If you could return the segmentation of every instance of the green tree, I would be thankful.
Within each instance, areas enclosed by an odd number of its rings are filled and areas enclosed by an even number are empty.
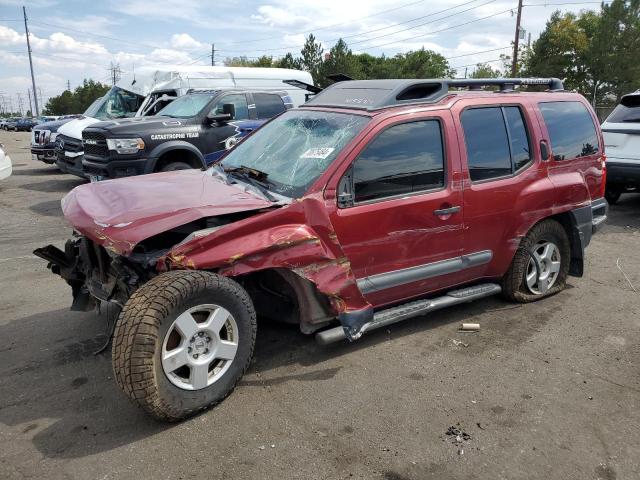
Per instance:
[[[356,57],[348,47],[344,40],[339,39],[337,43],[331,48],[329,54],[322,65],[322,78],[320,81],[320,86],[324,86],[331,82],[326,77],[327,75],[336,74],[344,74],[353,78],[358,78],[360,75],[359,63]]]
[[[302,62],[300,58],[294,58],[291,53],[287,53],[285,56],[280,59],[275,61],[274,66],[277,68],[296,69],[298,70],[302,68]]]
[[[66,90],[61,94],[49,99],[43,111],[44,115],[62,115],[82,113],[89,107],[94,100],[106,94],[110,87],[90,79],[85,79],[82,84],[76,88],[73,92]]]
[[[590,40],[586,32],[575,14],[556,11],[551,16],[539,38],[534,42],[531,53],[527,62],[526,73],[531,76],[550,77],[557,77],[565,79],[565,89],[576,89],[584,93],[587,89],[585,59]]]
[[[614,0],[610,5],[603,4],[600,16],[592,15],[584,19],[584,28],[592,30],[592,40],[587,49],[586,58],[591,76],[591,89],[597,100],[608,94],[615,97],[616,103],[620,101],[621,96],[640,87],[640,63],[637,58],[640,53],[640,0]]]
[[[323,58],[323,53],[324,51],[320,43],[317,43],[313,34],[309,34],[301,51],[301,60],[303,68],[309,72],[310,72],[316,85],[321,85],[325,83],[322,78],[322,71],[321,73]]]
[[[502,73],[497,69],[492,68],[490,64],[486,63],[477,63],[475,70],[471,73],[470,78],[482,79],[485,78],[498,78],[502,76]]]
[[[396,73],[399,78],[448,78],[455,76],[455,70],[451,69],[447,61],[442,55],[430,50],[423,49],[402,54],[398,54],[392,59],[396,65]]]

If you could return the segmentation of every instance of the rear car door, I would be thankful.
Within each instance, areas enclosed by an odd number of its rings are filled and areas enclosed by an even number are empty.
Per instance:
[[[539,153],[534,139],[539,137],[539,126],[525,103],[502,104],[457,105],[453,113],[459,120],[458,124],[463,171],[465,176],[464,189],[465,255],[481,254],[491,260],[467,269],[468,281],[484,277],[496,277],[504,274],[519,244],[518,232],[542,206],[540,190],[551,189],[544,165],[539,161]]]
[[[456,283],[456,277],[462,266],[461,254],[463,245],[462,198],[458,152],[452,118],[448,111],[377,125],[349,156],[350,167],[340,181],[338,192],[350,191],[350,200],[345,203],[344,196],[339,196],[338,207],[332,214],[332,223],[363,294],[376,307],[417,296]]]
[[[235,116],[234,120],[228,123],[224,124],[213,123],[206,120],[205,121],[201,150],[204,155],[207,165],[221,157],[224,153],[236,143],[235,139],[240,136],[241,125],[249,120],[249,105],[246,94],[242,93],[230,93],[224,95],[218,99],[210,110],[209,115],[223,114],[223,104],[233,104],[235,109]]]

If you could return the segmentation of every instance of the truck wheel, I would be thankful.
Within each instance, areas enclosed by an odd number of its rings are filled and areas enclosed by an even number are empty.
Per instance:
[[[189,169],[193,168],[192,166],[187,163],[183,162],[171,162],[164,166],[160,169],[161,172],[165,172],[178,170]]]
[[[112,352],[112,362],[117,382],[131,400],[155,418],[164,421],[177,421],[193,415],[222,401],[233,389],[246,370],[252,357],[257,327],[254,307],[246,291],[234,281],[213,273],[202,271],[171,271],[155,277],[136,291],[125,305],[115,328]]]
[[[555,294],[564,289],[570,265],[570,244],[566,233],[561,224],[554,220],[545,220],[534,226],[522,240],[509,269],[502,281],[503,295],[510,300],[522,303],[532,302]]]
[[[607,187],[605,191],[605,198],[610,205],[613,205],[617,203],[621,195],[621,190],[610,187]]]

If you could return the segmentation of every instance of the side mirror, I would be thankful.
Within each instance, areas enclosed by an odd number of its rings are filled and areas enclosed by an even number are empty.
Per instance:
[[[219,114],[209,115],[207,116],[208,120],[221,124],[223,124],[234,119],[235,117],[235,104],[223,104],[223,113]]]
[[[353,190],[353,173],[351,167],[345,174],[340,181],[337,188],[337,203],[339,208],[346,208],[350,207],[354,205],[355,197]]]
[[[547,161],[549,159],[550,155],[548,143],[547,144],[546,140],[541,140],[540,143],[540,147],[541,157],[543,161]]]

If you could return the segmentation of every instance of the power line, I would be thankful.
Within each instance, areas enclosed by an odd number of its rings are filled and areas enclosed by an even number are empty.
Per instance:
[[[341,39],[367,35],[367,34],[405,24],[418,20],[440,14],[478,1],[480,0],[471,0],[456,5],[452,7],[408,20],[385,27],[371,30],[324,41],[327,44],[335,42]],[[393,35],[407,31],[454,16],[464,13],[497,1],[498,0],[489,0],[484,3],[471,7],[465,10],[459,11],[449,15],[400,30],[375,37],[357,41],[349,42],[349,46]],[[290,46],[266,49],[242,50],[222,50],[223,53],[260,52],[294,49],[304,46],[299,44]]]
[[[363,20],[401,9],[421,3],[427,0],[419,0],[378,12],[373,14],[348,21],[322,27],[318,27],[308,30],[311,31],[317,31],[329,29],[345,25],[351,25],[356,20]],[[283,34],[280,35],[258,39],[248,40],[233,42],[222,42],[220,43],[230,45],[235,44],[243,44],[281,38]],[[284,33],[284,35],[298,35],[307,33],[307,31],[301,31],[303,32],[289,33]]]
[[[360,50],[370,50],[375,48],[379,48],[393,44],[405,42],[426,36],[435,34],[450,30],[471,24],[511,12],[514,9],[510,9],[503,11],[483,17],[459,24],[449,27],[438,30],[433,31],[415,36],[406,38],[400,40],[394,41],[379,45],[376,45],[359,49]]]

